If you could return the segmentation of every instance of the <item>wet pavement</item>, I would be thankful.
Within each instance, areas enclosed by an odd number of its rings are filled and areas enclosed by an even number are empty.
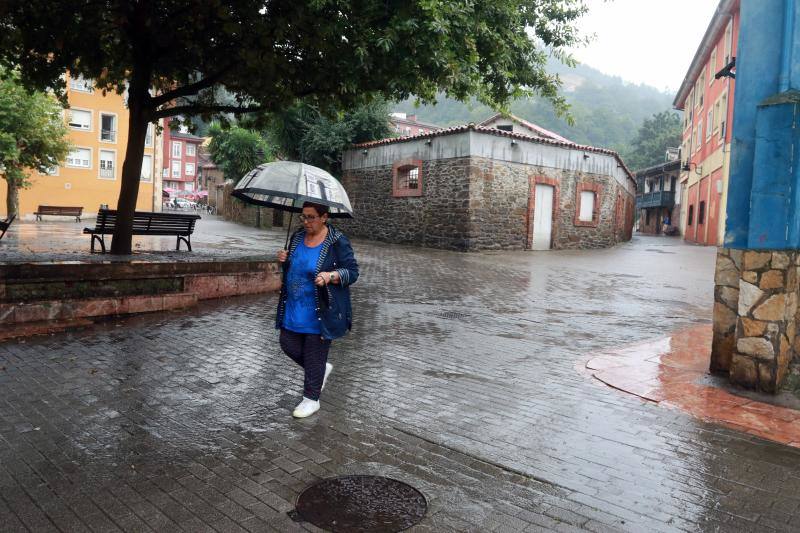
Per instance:
[[[668,336],[612,351],[590,359],[580,371],[584,371],[612,387],[671,408],[676,408],[704,420],[722,424],[732,428],[800,449],[800,398],[785,390],[773,395],[743,390],[732,385],[727,378],[708,374],[708,370],[713,333],[711,325],[701,325],[677,331]]]
[[[273,325],[275,294],[206,302],[194,310],[113,320],[73,332],[0,343],[0,520],[4,530],[65,531],[316,531],[310,524],[293,522],[289,515],[300,492],[321,478],[349,474],[386,476],[413,485],[429,499],[428,514],[412,531],[766,531],[800,530],[800,451],[621,392],[575,370],[592,357],[684,329],[710,324],[715,249],[686,246],[673,239],[639,237],[611,250],[464,254],[360,241],[353,242],[363,273],[354,288],[355,332],[333,345],[330,358],[335,367],[321,400],[323,409],[311,419],[296,421],[289,414],[301,395],[302,375],[279,350]],[[282,240],[280,232],[267,231],[253,246],[241,237],[242,248],[271,252]]]
[[[199,213],[202,218],[197,221],[194,233],[191,238],[193,252],[189,252],[184,242],[180,250],[176,252],[176,238],[172,236],[134,236],[132,240],[133,255],[127,256],[113,256],[109,254],[90,253],[91,235],[81,233],[85,227],[95,227],[95,219],[88,217],[77,223],[71,217],[49,217],[42,221],[15,221],[0,242],[0,264],[36,261],[79,261],[83,262],[132,261],[204,261],[259,258],[266,253],[274,256],[274,251],[283,246],[286,235],[285,231],[264,231],[224,221],[220,216]],[[107,249],[111,243],[111,235],[105,235]],[[195,214],[195,211],[178,211],[173,212]]]

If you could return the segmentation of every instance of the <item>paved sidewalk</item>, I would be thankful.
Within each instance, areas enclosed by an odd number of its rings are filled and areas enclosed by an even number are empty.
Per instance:
[[[310,420],[292,421],[290,411],[299,398],[303,377],[279,351],[273,323],[275,294],[207,303],[192,311],[112,321],[75,332],[0,344],[0,518],[5,530],[63,531],[294,531],[314,528],[292,522],[286,514],[303,488],[318,478],[345,473],[381,473],[410,483],[427,495],[432,507],[416,531],[680,531],[791,531],[800,529],[800,451],[697,419],[607,387],[575,371],[575,365],[593,355],[710,321],[714,249],[685,246],[677,240],[637,237],[631,243],[603,251],[464,254],[354,241],[363,276],[354,288],[355,332],[332,347],[333,374],[322,398],[322,411]]]

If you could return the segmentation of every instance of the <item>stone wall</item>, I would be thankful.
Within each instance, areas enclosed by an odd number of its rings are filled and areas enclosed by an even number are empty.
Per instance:
[[[798,311],[798,271],[800,267],[800,255],[797,251],[739,250],[719,248],[715,279],[714,334],[712,347],[711,372],[728,374],[732,382],[742,386],[767,392],[776,392],[780,387],[788,371],[790,362],[800,354],[800,338],[797,334],[800,315]]]
[[[224,185],[224,193],[222,196],[222,205],[217,207],[217,213],[221,215],[226,220],[236,222],[244,225],[261,228],[284,227],[288,222],[291,215],[287,212],[279,211],[269,208],[256,206],[248,204],[237,198],[230,195],[235,185],[231,183]]]
[[[470,207],[468,237],[471,249],[526,249],[528,239],[527,222],[530,191],[530,179],[531,167],[527,165],[498,161],[479,157],[472,157],[467,172],[469,187],[469,203]]]
[[[352,170],[346,173],[342,180],[356,215],[352,220],[338,220],[334,223],[350,235],[389,242],[412,244],[446,249],[469,250],[469,215],[470,198],[469,184],[466,178],[469,171],[470,158],[458,158],[449,160],[423,161],[421,170],[423,195],[414,197],[392,197],[392,166]]]
[[[524,249],[529,246],[529,226],[531,222],[531,193],[534,181],[539,179],[558,184],[554,217],[552,248],[558,249],[603,248],[631,238],[634,197],[614,179],[608,176],[508,162],[473,156],[422,162],[422,197],[392,197],[392,167],[388,165],[347,170],[342,180],[356,214],[356,219],[337,222],[350,235],[385,241],[459,250]],[[577,193],[582,186],[598,190],[597,224],[576,225]]]

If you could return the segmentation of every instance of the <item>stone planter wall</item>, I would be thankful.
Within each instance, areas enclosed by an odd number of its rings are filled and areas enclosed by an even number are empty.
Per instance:
[[[798,270],[800,266],[800,254],[795,251],[775,251],[719,249],[715,279],[714,336],[712,347],[711,372],[728,373],[732,382],[745,387],[773,393],[781,386],[792,360],[800,351],[800,339],[797,335],[798,316]]]

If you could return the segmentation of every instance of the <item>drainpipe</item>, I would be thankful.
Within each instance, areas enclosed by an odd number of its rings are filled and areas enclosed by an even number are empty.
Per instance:
[[[789,90],[792,58],[792,54],[794,30],[795,0],[784,0],[784,25],[783,29],[781,67],[779,78],[779,94]]]

